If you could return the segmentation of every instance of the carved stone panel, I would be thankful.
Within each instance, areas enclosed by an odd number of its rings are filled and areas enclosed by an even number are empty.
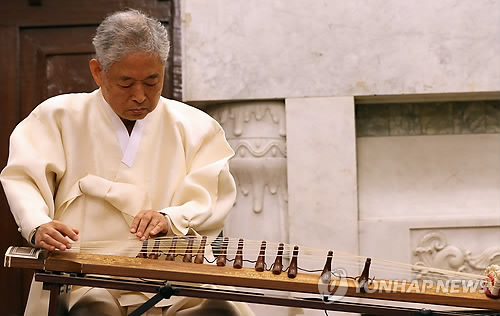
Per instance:
[[[500,264],[500,246],[497,244],[500,236],[500,226],[494,227],[476,227],[452,228],[425,230],[414,233],[416,244],[413,250],[413,263],[420,266],[436,268],[480,275],[482,274],[487,266],[493,264]],[[424,278],[426,275],[420,275],[416,278]]]
[[[287,187],[285,107],[283,101],[246,101],[218,105],[210,107],[208,111],[222,126],[226,132],[226,136],[235,153],[230,163],[230,169],[236,181],[238,189],[237,199],[233,210],[226,222],[225,229],[225,234],[229,236],[260,240],[261,239],[288,242],[287,209]]]

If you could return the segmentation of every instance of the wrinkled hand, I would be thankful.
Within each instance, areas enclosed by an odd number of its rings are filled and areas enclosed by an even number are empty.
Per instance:
[[[154,236],[160,233],[167,233],[169,228],[168,222],[164,215],[154,210],[141,210],[135,217],[131,225],[130,233],[135,233],[138,238],[142,241],[147,240],[150,236]]]
[[[53,251],[57,249],[63,251],[71,248],[71,242],[65,237],[69,237],[71,240],[76,241],[78,240],[78,229],[69,226],[57,220],[54,220],[48,223],[40,225],[35,234],[35,245],[36,247],[45,249],[49,251]]]

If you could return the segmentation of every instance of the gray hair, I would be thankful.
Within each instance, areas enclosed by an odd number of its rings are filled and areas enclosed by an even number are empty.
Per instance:
[[[170,42],[168,38],[168,33],[165,27],[157,20],[147,16],[139,11],[130,9],[114,13],[106,18],[98,27],[92,42],[96,51],[97,59],[101,65],[103,71],[107,71],[113,64],[123,57],[132,53],[140,52],[149,53],[160,57],[164,65],[168,57],[170,46]]]

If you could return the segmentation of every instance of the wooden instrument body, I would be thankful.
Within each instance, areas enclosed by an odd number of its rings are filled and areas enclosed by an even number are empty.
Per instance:
[[[135,278],[145,278],[150,279],[220,285],[260,289],[316,294],[320,295],[318,287],[321,282],[319,274],[301,272],[293,279],[287,277],[286,273],[276,275],[269,271],[258,272],[250,268],[235,269],[229,266],[220,267],[215,265],[135,258],[116,256],[90,254],[71,252],[54,252],[48,254],[44,251],[38,251],[36,259],[26,257],[12,256],[7,253],[5,259],[5,266],[10,267],[81,274],[93,274]],[[372,299],[455,306],[461,307],[487,309],[500,311],[500,300],[488,298],[481,290],[471,294],[470,289],[462,288],[453,288],[444,291],[435,287],[428,287],[424,290],[412,288],[411,284],[403,283],[396,281],[384,281],[384,288],[376,289],[378,281],[368,287],[368,292],[360,291],[354,280],[344,278],[339,280],[330,280],[329,289],[343,289],[345,296]]]

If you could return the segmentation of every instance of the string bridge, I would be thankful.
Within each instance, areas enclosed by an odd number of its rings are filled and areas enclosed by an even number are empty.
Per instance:
[[[367,288],[369,285],[371,281],[369,277],[369,274],[371,262],[371,258],[366,258],[365,264],[362,272],[360,276],[357,277],[357,279],[359,283],[359,287],[362,292],[366,292]]]

